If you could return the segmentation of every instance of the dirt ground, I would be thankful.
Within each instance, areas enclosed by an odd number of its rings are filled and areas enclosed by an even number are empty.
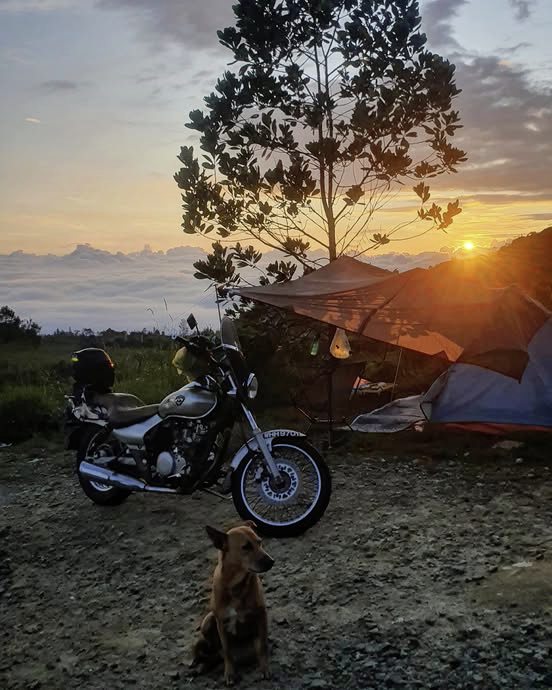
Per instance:
[[[522,450],[507,452],[491,462],[476,462],[469,456],[443,459],[411,456],[406,458],[359,448],[354,453],[340,452],[329,458],[335,487],[331,504],[321,523],[298,540],[268,540],[267,549],[277,564],[264,578],[271,623],[273,680],[260,681],[255,669],[243,672],[242,689],[471,688],[552,688],[552,461],[515,461]],[[187,673],[190,648],[207,601],[208,579],[216,556],[203,530],[206,523],[222,526],[237,520],[232,503],[201,494],[188,499],[134,495],[121,508],[98,508],[83,495],[74,476],[72,456],[63,451],[26,444],[25,448],[0,450],[0,688],[109,689],[134,687],[147,689],[194,688],[201,690],[223,687],[221,671],[193,680]]]

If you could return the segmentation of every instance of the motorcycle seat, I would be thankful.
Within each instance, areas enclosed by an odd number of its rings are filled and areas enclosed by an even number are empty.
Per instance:
[[[142,422],[158,413],[159,404],[145,405],[143,401],[131,394],[119,393],[109,393],[105,394],[96,394],[93,401],[106,409],[108,422],[115,428],[119,428]]]

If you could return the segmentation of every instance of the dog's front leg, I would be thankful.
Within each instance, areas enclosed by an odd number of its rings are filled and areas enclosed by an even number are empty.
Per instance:
[[[224,625],[224,621],[217,616],[216,621],[224,659],[224,674],[226,685],[230,686],[235,683],[237,678],[236,675],[228,638]]]
[[[255,650],[260,671],[263,679],[271,678],[268,663],[268,631],[267,614],[266,609],[262,609],[259,613],[257,625],[257,636],[255,640]]]

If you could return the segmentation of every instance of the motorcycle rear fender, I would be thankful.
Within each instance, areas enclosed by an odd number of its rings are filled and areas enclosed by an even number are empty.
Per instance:
[[[66,431],[65,448],[67,450],[78,450],[80,443],[80,439],[82,432],[82,428],[79,426]]]
[[[254,437],[252,437],[236,452],[230,464],[230,470],[233,471],[239,466],[242,461],[252,450],[255,451],[260,450],[258,443]],[[266,440],[270,452],[272,449],[272,443],[274,439],[282,437],[305,437],[305,434],[302,433],[295,430],[283,429],[276,429],[263,432],[263,436]]]
[[[88,422],[87,425],[80,423],[67,423],[65,427],[65,450],[78,450],[80,446],[80,439],[87,426],[95,422]],[[102,429],[106,424],[98,423],[97,426]]]

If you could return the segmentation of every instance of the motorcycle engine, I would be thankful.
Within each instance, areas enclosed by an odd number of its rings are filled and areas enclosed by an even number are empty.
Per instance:
[[[182,420],[173,423],[171,428],[172,436],[172,442],[168,450],[164,450],[158,454],[156,461],[156,472],[163,478],[175,475],[186,477],[192,474],[194,453],[195,449],[209,432],[209,426],[200,421]]]

